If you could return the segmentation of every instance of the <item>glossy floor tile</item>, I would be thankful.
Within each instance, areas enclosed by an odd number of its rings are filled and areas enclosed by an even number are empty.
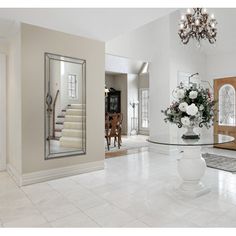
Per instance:
[[[188,198],[178,195],[173,188],[181,182],[176,169],[176,160],[179,156],[169,156],[148,151],[144,152],[137,153],[105,160],[105,169],[98,171],[27,186],[19,188],[6,172],[0,172],[0,227],[142,227],[236,227],[236,175],[228,172],[207,168],[203,181],[206,185],[211,187],[211,193],[197,198]],[[212,150],[215,154],[218,150]]]

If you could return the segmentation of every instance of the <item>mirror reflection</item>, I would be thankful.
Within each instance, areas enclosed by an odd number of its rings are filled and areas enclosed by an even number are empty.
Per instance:
[[[45,92],[45,158],[48,159],[58,157],[82,154],[85,154],[86,150],[86,114],[85,91],[85,68],[86,64],[85,60],[73,58],[47,53],[45,53],[45,77],[46,81]]]

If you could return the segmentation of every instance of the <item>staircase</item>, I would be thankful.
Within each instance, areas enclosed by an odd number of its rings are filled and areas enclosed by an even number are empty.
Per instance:
[[[56,128],[56,138],[57,136],[61,147],[71,148],[75,148],[79,149],[82,148],[83,129],[83,125],[82,121],[86,118],[83,115],[84,104],[71,104],[64,110],[62,110],[62,114],[57,117]]]

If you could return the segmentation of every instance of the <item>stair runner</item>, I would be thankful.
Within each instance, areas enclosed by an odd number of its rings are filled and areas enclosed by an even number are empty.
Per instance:
[[[83,115],[83,111],[84,107],[83,104],[70,104],[66,109],[62,111],[65,114],[57,117],[64,119],[60,121],[58,121],[55,123],[61,127],[56,128],[57,134],[58,137],[59,132],[61,137],[59,138],[60,146],[63,147],[71,148],[75,148],[79,149],[82,148],[83,129],[83,125],[82,121],[86,118]]]

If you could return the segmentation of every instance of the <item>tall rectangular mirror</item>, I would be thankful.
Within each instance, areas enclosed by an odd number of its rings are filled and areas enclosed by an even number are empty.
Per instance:
[[[74,58],[49,53],[45,53],[45,159],[75,155],[82,155],[86,153],[86,93],[85,81],[86,73],[86,60]]]

